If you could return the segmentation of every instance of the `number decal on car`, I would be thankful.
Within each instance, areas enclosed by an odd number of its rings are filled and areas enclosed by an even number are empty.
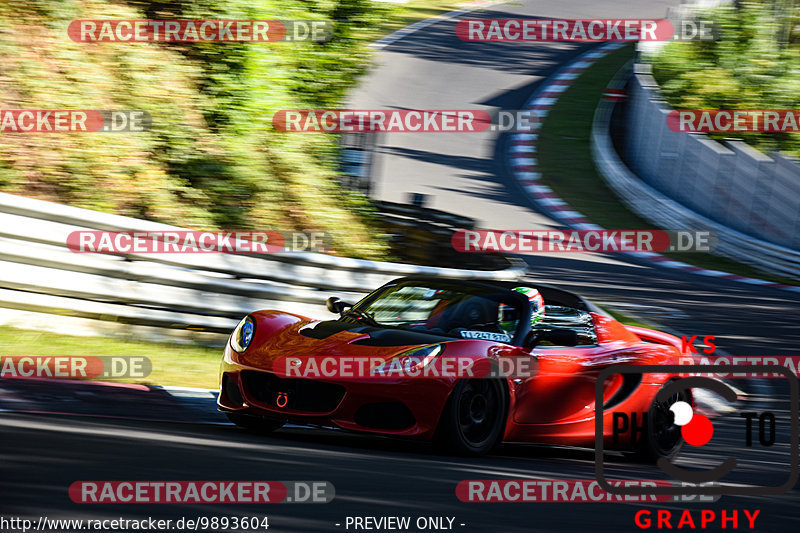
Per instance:
[[[510,336],[503,333],[499,333],[479,331],[466,330],[460,332],[462,338],[469,339],[474,339],[494,341],[501,342],[510,342],[511,340]]]

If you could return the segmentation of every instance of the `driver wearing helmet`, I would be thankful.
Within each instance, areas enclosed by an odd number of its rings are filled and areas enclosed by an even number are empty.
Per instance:
[[[545,305],[543,297],[537,289],[530,287],[515,287],[513,290],[526,296],[530,302],[532,310],[531,317],[531,325],[534,326],[544,318],[545,314]]]
[[[526,296],[531,304],[531,325],[534,326],[544,318],[545,312],[545,306],[543,298],[537,289],[530,287],[516,287],[513,290]],[[517,310],[510,306],[501,303],[498,310],[498,323],[503,330],[511,336],[515,330],[518,324],[519,318]]]

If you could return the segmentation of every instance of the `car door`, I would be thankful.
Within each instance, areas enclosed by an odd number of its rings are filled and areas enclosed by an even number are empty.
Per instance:
[[[555,422],[580,419],[591,415],[594,401],[596,377],[602,369],[616,361],[615,357],[601,346],[582,346],[580,347],[543,347],[534,349],[530,354],[538,359],[538,371],[535,376],[515,382],[516,401],[514,417],[515,422],[522,424],[550,424]]]

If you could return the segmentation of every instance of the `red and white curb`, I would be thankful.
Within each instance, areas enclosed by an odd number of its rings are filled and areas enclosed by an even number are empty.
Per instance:
[[[542,83],[523,107],[535,111],[539,119],[531,132],[512,134],[507,159],[516,179],[536,204],[553,218],[576,230],[604,230],[601,226],[594,224],[556,195],[552,189],[540,182],[541,177],[536,156],[537,150],[538,130],[550,110],[564,91],[589,67],[599,59],[622,47],[625,43],[610,42],[597,47],[579,56]],[[760,279],[747,277],[715,270],[706,269],[675,260],[654,252],[621,252],[669,268],[690,272],[701,275],[796,292],[800,292],[800,287],[781,284]]]

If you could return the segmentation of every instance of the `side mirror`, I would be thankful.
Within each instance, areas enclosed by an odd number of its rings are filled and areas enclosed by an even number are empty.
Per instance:
[[[340,314],[348,307],[352,307],[352,304],[343,301],[337,297],[330,297],[327,301],[326,306],[328,310],[332,313]]]
[[[578,345],[578,337],[576,332],[570,329],[562,328],[548,330],[537,332],[533,331],[529,332],[525,339],[523,347],[529,350],[540,344],[541,342],[546,341],[551,343],[556,346],[562,346],[569,347]]]

